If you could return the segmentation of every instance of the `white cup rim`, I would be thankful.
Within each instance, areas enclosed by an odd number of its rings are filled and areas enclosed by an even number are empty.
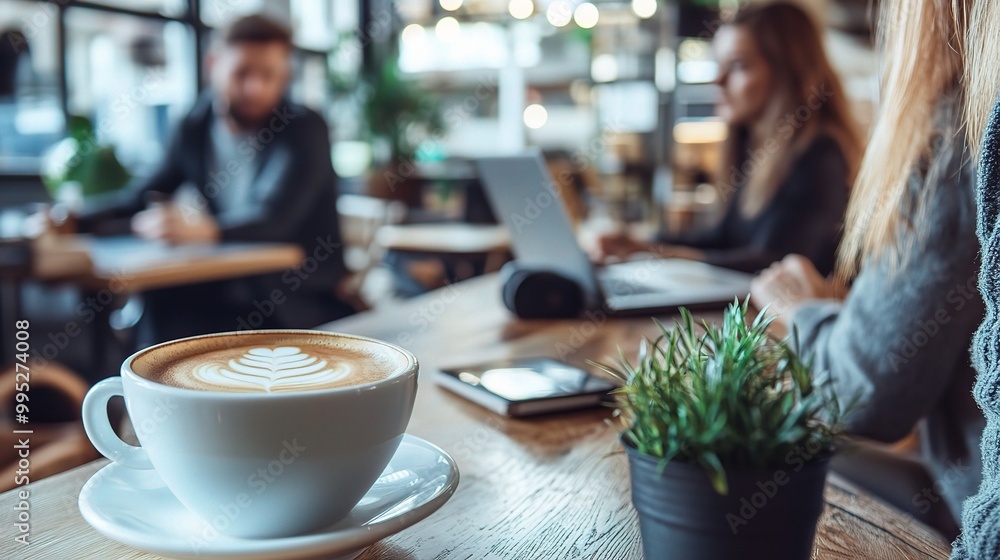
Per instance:
[[[412,353],[402,347],[374,338],[338,332],[304,329],[258,329],[252,330],[218,332],[175,339],[156,344],[137,351],[124,360],[121,367],[121,378],[136,382],[146,384],[166,393],[189,398],[235,399],[248,400],[265,399],[269,400],[290,399],[339,394],[378,389],[380,385],[386,385],[415,375],[418,369],[418,361]],[[276,334],[314,336],[318,335],[352,339],[382,346],[400,353],[406,361],[405,365],[382,379],[365,383],[322,389],[312,389],[305,391],[289,391],[261,393],[253,392],[204,390],[172,386],[154,381],[136,373],[132,367],[133,361],[141,356],[169,345],[194,340],[221,337],[241,336],[249,334]]]

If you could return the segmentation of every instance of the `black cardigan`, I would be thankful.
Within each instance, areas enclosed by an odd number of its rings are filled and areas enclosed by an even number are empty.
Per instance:
[[[703,250],[709,263],[748,272],[756,272],[789,254],[796,253],[809,258],[824,276],[833,270],[836,251],[849,196],[849,168],[845,157],[838,143],[829,135],[819,135],[797,159],[767,206],[755,216],[746,218],[740,210],[741,188],[737,186],[734,196],[729,197],[728,206],[721,220],[709,229],[675,237],[663,236],[660,240],[665,243],[687,246]]]

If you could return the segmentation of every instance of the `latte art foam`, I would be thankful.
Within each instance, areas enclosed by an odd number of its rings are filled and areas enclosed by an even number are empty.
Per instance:
[[[287,346],[274,348],[253,348],[237,359],[230,360],[226,363],[205,363],[194,369],[193,376],[208,384],[229,387],[270,392],[284,388],[291,390],[305,390],[331,384],[347,377],[352,373],[350,364],[344,363],[332,365],[326,360],[312,356],[296,347]]]
[[[209,391],[258,393],[273,393],[317,390],[353,386],[382,380],[406,368],[406,358],[396,350],[372,341],[331,336],[297,337],[293,334],[253,335],[248,334],[181,341],[172,343],[136,359],[132,366],[136,373],[155,382],[181,388]]]

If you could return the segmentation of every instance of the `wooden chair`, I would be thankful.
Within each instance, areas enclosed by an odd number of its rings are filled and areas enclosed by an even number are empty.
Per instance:
[[[3,353],[2,362],[8,365],[0,371],[0,493],[18,486],[19,457],[18,441],[27,437],[30,441],[30,482],[76,467],[99,457],[84,431],[81,419],[82,402],[90,386],[83,378],[60,364],[50,362],[42,368],[28,361],[29,370],[16,368],[16,358]],[[2,319],[5,324],[0,330],[4,333],[4,340],[14,340],[13,334],[6,331],[22,318],[20,311],[20,280],[27,276],[32,269],[44,268],[47,261],[39,252],[39,244],[26,240],[3,240],[0,244],[0,306],[4,311]],[[16,422],[16,386],[26,379],[29,387],[28,424],[22,425]],[[31,429],[33,433],[27,435],[12,433],[21,428]]]
[[[352,274],[338,287],[338,295],[362,310],[369,307],[362,296],[362,289],[370,271],[380,264],[383,254],[383,248],[375,241],[379,229],[387,225],[402,222],[407,208],[401,202],[354,194],[343,194],[338,197],[337,207],[344,250],[345,263]]]
[[[15,367],[6,368],[0,375],[0,492],[16,487],[16,473],[19,468],[18,450],[14,447],[19,439],[30,438],[30,482],[82,465],[100,457],[85,434],[81,418],[82,403],[89,387],[81,377],[59,364],[49,363],[43,369],[30,369],[30,404],[29,423],[23,427],[15,422],[15,379],[18,373]],[[47,414],[69,418],[63,421],[41,422],[43,410],[39,406],[46,405],[60,410],[46,410]],[[34,432],[29,435],[16,434],[12,431],[26,426]],[[39,396],[44,394],[49,398],[40,401]]]

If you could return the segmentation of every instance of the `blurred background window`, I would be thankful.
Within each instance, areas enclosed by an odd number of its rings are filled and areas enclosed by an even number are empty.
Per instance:
[[[331,98],[329,54],[342,36],[353,36],[359,25],[359,0],[59,0],[0,0],[0,184],[0,207],[24,202],[11,180],[45,174],[45,164],[80,127],[91,127],[98,145],[108,148],[131,176],[147,174],[161,158],[172,129],[193,104],[204,82],[202,62],[217,28],[242,15],[263,12],[289,23],[295,33],[294,78],[290,92],[292,98],[322,112],[334,123],[336,104]],[[352,72],[360,71],[360,45]],[[349,138],[357,127],[347,126]]]
[[[40,155],[63,135],[65,124],[64,113],[61,105],[59,84],[60,62],[58,35],[58,10],[54,4],[11,0],[3,0],[3,7],[0,11],[0,172],[37,173]]]
[[[328,51],[334,44],[333,21],[334,8],[329,0],[292,0],[289,7],[294,39],[297,45],[304,48],[322,51]],[[350,5],[351,1],[344,4]]]
[[[277,15],[281,15],[281,5],[287,6],[287,0],[268,3],[263,0],[200,0],[200,18],[203,23],[212,27],[219,27],[227,22],[244,15],[261,12]],[[270,10],[265,9],[267,4],[272,4],[276,6]]]
[[[41,173],[43,161],[69,134],[74,123],[93,127],[96,140],[111,151],[129,175],[144,175],[158,161],[175,122],[192,106],[204,81],[202,61],[218,28],[234,18],[260,11],[288,22],[296,35],[291,98],[321,112],[331,125],[334,165],[349,187],[363,190],[366,177],[390,160],[432,164],[536,146],[550,153],[567,153],[577,165],[603,177],[601,194],[633,207],[622,211],[633,219],[646,219],[645,209],[681,190],[697,188],[712,171],[720,133],[714,117],[715,71],[710,40],[727,13],[741,3],[734,0],[314,0],[0,0],[0,157],[0,178]],[[824,21],[831,60],[842,75],[859,121],[870,122],[875,70],[866,0],[799,0]],[[0,194],[0,206],[11,203],[6,187]]]
[[[200,0],[200,16],[203,23],[210,27],[219,27],[232,20],[241,16],[256,13],[262,13],[274,16],[290,23],[293,31],[295,44],[301,48],[322,51],[330,49],[334,42],[334,12],[342,13],[345,7],[357,9],[357,2],[351,0],[336,2],[343,5],[335,8],[333,0]]]
[[[188,0],[90,0],[91,3],[141,12],[148,12],[165,16],[179,18],[183,17],[187,10]]]
[[[196,55],[193,30],[182,22],[139,18],[127,15],[70,7],[66,14],[66,49],[68,108],[70,114],[87,116],[93,123],[99,142],[114,145],[120,162],[135,172],[142,173],[159,162],[174,123],[189,110],[196,96]]]

